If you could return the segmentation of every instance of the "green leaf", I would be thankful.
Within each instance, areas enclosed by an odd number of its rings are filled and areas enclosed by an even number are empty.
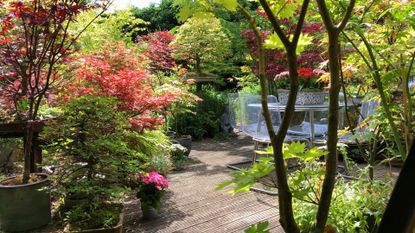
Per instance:
[[[284,46],[282,42],[276,33],[275,32],[271,34],[270,34],[265,41],[264,45],[266,49],[284,49]]]
[[[250,228],[245,229],[245,233],[268,233],[270,232],[267,228],[269,224],[269,222],[267,221],[263,221],[256,224],[254,224],[249,227]]]
[[[234,182],[232,181],[226,181],[224,182],[223,182],[217,185],[215,189],[216,190],[221,190],[230,185]]]
[[[236,11],[236,9],[238,5],[238,4],[237,0],[216,0],[217,3],[220,4],[226,9],[230,11]]]
[[[301,54],[305,49],[307,46],[312,44],[312,39],[314,39],[310,36],[303,34],[301,34],[299,38],[299,39],[296,51],[297,54]]]

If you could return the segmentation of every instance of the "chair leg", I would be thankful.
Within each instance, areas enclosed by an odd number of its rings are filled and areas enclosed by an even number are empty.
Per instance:
[[[254,141],[254,151],[252,159],[252,164],[255,164],[257,157],[256,149],[257,151],[259,148],[259,143],[258,141]]]

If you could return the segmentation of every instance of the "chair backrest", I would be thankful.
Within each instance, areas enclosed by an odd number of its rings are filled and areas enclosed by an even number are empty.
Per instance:
[[[268,131],[263,114],[261,101],[261,97],[258,95],[245,94],[239,96],[241,100],[242,104],[242,132],[256,139],[269,140],[269,136]],[[281,122],[281,117],[276,97],[269,95],[268,98],[268,103],[271,117],[271,121],[274,128],[277,129]]]
[[[241,117],[242,105],[241,106],[242,103],[238,93],[232,93],[228,94],[228,108],[229,118],[229,122],[232,128],[236,129],[241,130],[242,121]]]

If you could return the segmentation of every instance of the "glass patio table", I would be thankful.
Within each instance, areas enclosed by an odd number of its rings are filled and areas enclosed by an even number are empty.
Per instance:
[[[310,128],[309,126],[310,134],[310,142],[312,146],[315,139],[315,127],[314,112],[321,112],[328,111],[329,107],[329,102],[324,102],[326,103],[315,105],[295,105],[295,112],[308,112],[309,114]],[[276,110],[282,112],[284,112],[286,106],[273,103],[267,105],[270,110]],[[249,104],[248,107],[253,107],[261,109],[260,113],[258,114],[262,113],[262,106],[261,104]],[[343,102],[339,102],[339,109],[344,107],[344,103]]]

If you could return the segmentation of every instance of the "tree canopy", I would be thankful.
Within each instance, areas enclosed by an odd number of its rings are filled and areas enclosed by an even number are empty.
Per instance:
[[[209,15],[209,17],[201,18],[191,18],[179,28],[176,38],[172,43],[176,50],[174,57],[180,60],[188,60],[194,63],[196,72],[201,75],[200,63],[208,61],[221,61],[231,54],[231,50],[230,48],[231,44],[229,38],[223,31],[219,19]]]

